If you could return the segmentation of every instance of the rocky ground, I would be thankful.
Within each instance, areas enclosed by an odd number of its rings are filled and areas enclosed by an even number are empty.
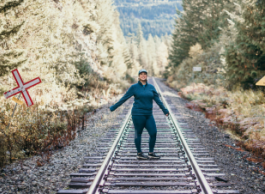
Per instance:
[[[70,180],[70,174],[76,171],[82,166],[84,157],[93,153],[98,143],[97,140],[104,135],[111,126],[121,124],[119,115],[123,110],[124,105],[110,114],[108,105],[104,105],[102,108],[97,110],[95,114],[90,117],[86,129],[80,132],[77,139],[73,140],[70,145],[54,152],[49,162],[39,168],[36,162],[40,157],[36,156],[26,160],[22,163],[18,161],[10,165],[7,165],[4,169],[0,169],[0,193],[19,193],[24,194],[35,193],[55,193],[60,189],[65,188],[68,184]],[[263,170],[260,164],[251,163],[246,160],[251,154],[244,151],[239,151],[232,148],[236,148],[235,141],[221,129],[210,125],[210,121],[204,117],[204,113],[194,111],[189,109],[185,106],[188,101],[179,97],[174,97],[178,92],[164,85],[167,90],[166,97],[170,99],[174,103],[190,126],[198,136],[205,147],[214,158],[218,167],[222,169],[222,173],[226,173],[226,178],[230,183],[234,184],[233,189],[235,188],[244,194],[260,194],[265,193],[265,180],[264,175],[260,174],[257,170]]]
[[[251,153],[239,149],[236,145],[236,141],[231,138],[224,130],[210,125],[210,120],[205,117],[204,113],[195,111],[187,108],[186,105],[189,101],[186,100],[179,97],[171,97],[170,93],[176,95],[178,92],[166,86],[165,85],[164,89],[168,90],[167,94],[169,94],[167,98],[171,99],[189,125],[192,130],[196,133],[201,142],[205,147],[213,158],[215,158],[215,162],[222,170],[221,172],[226,174],[226,179],[231,183],[235,185],[232,187],[238,190],[244,194],[265,194],[265,176],[257,171],[262,171],[263,169],[260,163],[254,163],[250,162],[245,158],[251,157]]]
[[[86,129],[80,132],[75,140],[71,142],[69,146],[65,147],[60,150],[54,151],[51,157],[50,162],[40,167],[37,166],[37,160],[41,157],[37,156],[24,160],[24,162],[18,161],[10,165],[4,166],[6,167],[0,170],[0,193],[2,194],[8,193],[27,194],[48,193],[52,194],[57,192],[58,190],[66,187],[70,181],[70,174],[78,170],[82,165],[84,163],[83,158],[93,153],[99,142],[97,140],[104,135],[111,126],[116,126],[121,124],[120,119],[118,115],[123,111],[124,105],[113,112],[110,112],[109,105],[104,105],[104,106],[96,110],[94,114],[90,117],[87,123]],[[110,102],[110,104],[114,104],[114,102]]]

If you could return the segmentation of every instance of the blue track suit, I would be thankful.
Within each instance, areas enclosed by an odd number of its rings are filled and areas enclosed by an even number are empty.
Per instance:
[[[146,83],[146,85],[142,85],[142,84],[139,80],[138,83],[132,85],[125,94],[117,103],[110,107],[110,110],[113,111],[116,109],[132,96],[134,96],[135,97],[133,106],[131,114],[132,114],[132,118],[135,128],[135,143],[137,150],[138,153],[141,152],[141,137],[143,130],[143,128],[146,128],[150,136],[149,141],[149,152],[153,152],[156,140],[156,136],[157,132],[155,121],[152,112],[153,104],[153,100],[156,100],[155,101],[165,114],[169,114],[169,111],[165,108],[163,104],[159,98],[158,94],[154,86],[150,84]]]

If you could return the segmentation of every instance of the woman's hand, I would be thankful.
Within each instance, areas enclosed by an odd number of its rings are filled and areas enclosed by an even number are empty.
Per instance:
[[[166,114],[167,117],[169,114]]]

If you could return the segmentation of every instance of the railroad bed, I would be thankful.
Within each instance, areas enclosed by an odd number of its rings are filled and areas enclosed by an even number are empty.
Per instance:
[[[162,157],[158,160],[137,160],[136,157],[137,152],[134,143],[134,128],[130,113],[132,107],[127,107],[124,112],[124,116],[121,119],[121,126],[116,128],[110,129],[106,135],[102,139],[96,153],[92,156],[85,157],[85,163],[81,169],[76,173],[71,174],[71,181],[67,189],[58,191],[57,194],[76,194],[80,193],[97,194],[101,193],[122,194],[201,194],[237,194],[241,192],[230,189],[232,185],[221,178],[226,175],[221,173],[213,158],[211,158],[196,136],[183,119],[178,111],[171,102],[169,98],[165,98],[162,94],[166,91],[162,83],[152,78],[148,81],[155,86],[160,95],[161,99],[170,112],[170,116],[166,117],[154,101],[153,112],[157,127],[157,139],[155,149],[156,154]],[[149,135],[145,129],[142,136],[142,149],[144,153],[148,154],[148,145]],[[133,102],[133,98],[129,99],[131,105]]]

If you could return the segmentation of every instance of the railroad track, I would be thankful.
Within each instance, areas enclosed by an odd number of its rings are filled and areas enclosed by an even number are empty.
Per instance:
[[[85,158],[85,163],[78,173],[71,173],[72,178],[69,185],[69,189],[59,190],[57,194],[150,194],[239,194],[239,191],[230,189],[232,184],[223,181],[222,176],[225,176],[218,167],[202,145],[188,125],[183,119],[178,111],[171,102],[171,100],[162,95],[165,90],[162,83],[158,82],[153,78],[148,82],[155,86],[163,103],[170,112],[170,116],[166,117],[155,102],[153,108],[153,113],[156,123],[158,131],[155,152],[162,157],[158,160],[136,160],[136,151],[134,143],[134,128],[130,114],[132,106],[126,109],[123,116],[123,122],[120,128],[114,128],[109,130],[106,136],[102,138],[96,154]],[[145,130],[142,136],[142,146],[143,152],[148,153],[148,134]],[[132,105],[133,98],[129,100]]]

